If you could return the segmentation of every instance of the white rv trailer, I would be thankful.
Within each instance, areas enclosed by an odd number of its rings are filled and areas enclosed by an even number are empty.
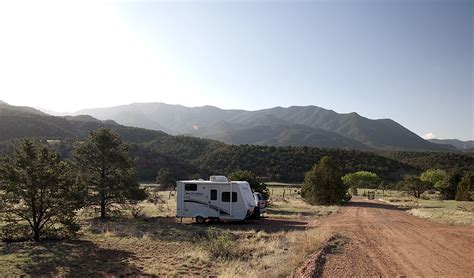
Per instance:
[[[195,218],[197,223],[204,223],[206,219],[227,220],[233,221],[243,220],[251,216],[255,207],[255,203],[252,191],[247,181],[228,181],[225,176],[211,176],[209,180],[198,180],[178,181],[176,189],[177,195],[177,217],[188,217]]]

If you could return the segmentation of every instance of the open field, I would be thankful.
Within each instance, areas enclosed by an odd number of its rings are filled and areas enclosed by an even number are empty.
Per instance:
[[[438,195],[434,194],[423,193],[422,198],[418,199],[415,198],[403,191],[390,190],[358,189],[360,195],[364,194],[364,192],[372,191],[376,191],[376,198],[381,201],[391,204],[404,210],[409,214],[435,222],[454,225],[459,225],[474,226],[474,202],[447,200],[439,200]]]
[[[449,200],[421,199],[416,199],[412,197],[385,197],[380,200],[395,205],[400,208],[405,209],[407,213],[412,215],[430,220],[435,222],[456,225],[461,225],[474,226],[474,202]]]
[[[284,199],[278,196],[272,199],[272,207],[268,212],[268,218],[237,223],[213,223],[202,225],[194,224],[191,219],[184,219],[182,223],[175,216],[175,198],[167,192],[161,192],[160,204],[145,202],[140,203],[142,216],[135,218],[131,216],[129,208],[122,213],[114,212],[109,220],[104,222],[97,219],[97,213],[93,210],[82,211],[79,216],[82,227],[77,239],[64,241],[45,241],[41,243],[24,242],[20,243],[1,243],[0,264],[0,273],[16,275],[66,275],[83,276],[95,274],[112,275],[168,275],[175,276],[211,275],[228,276],[243,275],[252,277],[263,276],[286,276],[294,272],[307,258],[312,253],[318,250],[323,242],[332,235],[332,231],[324,227],[314,227],[312,223],[320,217],[335,213],[339,207],[327,207],[309,206],[300,200],[298,194],[287,194]]]

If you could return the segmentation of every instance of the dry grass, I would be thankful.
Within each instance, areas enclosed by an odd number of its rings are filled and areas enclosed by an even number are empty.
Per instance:
[[[161,192],[161,201],[157,204],[146,201],[139,204],[142,216],[133,218],[130,206],[121,212],[117,210],[111,213],[112,217],[105,222],[96,218],[98,214],[94,209],[82,210],[79,215],[82,228],[76,240],[42,242],[1,243],[0,248],[0,273],[13,276],[28,275],[42,276],[61,275],[88,276],[100,274],[118,276],[122,274],[128,275],[207,276],[217,275],[222,276],[279,277],[290,275],[295,270],[306,260],[308,255],[316,251],[331,234],[330,229],[313,228],[306,224],[317,218],[337,211],[337,207],[325,207],[311,206],[304,203],[297,194],[285,193],[285,199],[275,195],[268,213],[271,218],[234,224],[225,223],[200,225],[194,224],[191,219],[184,219],[182,223],[175,217],[175,199],[166,192]]]
[[[312,228],[305,231],[299,231],[281,232],[274,234],[267,234],[260,232],[253,238],[248,239],[240,243],[244,246],[250,247],[254,249],[253,258],[249,260],[238,260],[222,261],[219,266],[220,270],[220,276],[227,277],[286,277],[294,273],[295,270],[307,260],[308,256],[320,248],[324,242],[330,237],[331,233],[330,229],[321,229]]]
[[[339,207],[337,206],[313,206],[303,201],[299,195],[283,199],[280,197],[276,197],[271,199],[271,206],[267,210],[267,216],[273,218],[296,219],[313,219],[319,217],[327,216],[338,211]]]
[[[408,213],[418,217],[424,218],[435,222],[456,225],[474,226],[474,202],[457,201],[453,200],[420,199],[416,199],[412,197],[394,197],[390,198],[382,198],[381,200],[395,205],[401,208],[407,209]]]

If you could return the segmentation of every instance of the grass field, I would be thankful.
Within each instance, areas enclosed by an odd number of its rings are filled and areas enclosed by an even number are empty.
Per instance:
[[[405,209],[407,209],[407,213],[436,222],[454,225],[459,225],[474,226],[474,202],[469,202],[450,200],[422,199],[416,199],[412,197],[385,197],[381,200]]]
[[[0,262],[0,273],[17,276],[22,275],[66,275],[83,276],[96,274],[113,275],[133,275],[208,276],[212,275],[257,277],[262,276],[287,276],[303,263],[309,254],[318,250],[322,243],[333,234],[329,229],[312,227],[311,222],[319,217],[337,212],[338,207],[309,206],[302,201],[294,188],[271,187],[274,194],[267,214],[268,218],[237,223],[213,223],[202,225],[194,224],[191,219],[186,219],[181,223],[175,216],[175,198],[167,192],[160,192],[162,202],[158,205],[146,201],[140,204],[142,216],[136,218],[132,217],[130,208],[125,209],[122,213],[114,212],[112,217],[104,222],[97,219],[97,214],[94,210],[82,211],[79,216],[82,227],[77,239],[64,241],[46,241],[39,243],[28,242],[12,243],[1,243]]]
[[[439,200],[439,196],[436,194],[432,194],[424,193],[421,199],[417,199],[402,191],[390,190],[358,189],[359,194],[370,191],[376,191],[376,198],[380,200],[391,204],[401,208],[406,209],[406,212],[412,215],[432,221],[445,224],[456,225],[474,226],[474,202],[469,202],[450,200]]]

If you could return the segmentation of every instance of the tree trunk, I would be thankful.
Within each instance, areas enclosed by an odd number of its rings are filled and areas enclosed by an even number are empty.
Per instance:
[[[100,218],[103,219],[107,218],[106,217],[106,205],[104,200],[102,200],[100,204],[101,214]]]
[[[40,231],[39,227],[35,226],[33,229],[33,238],[35,242],[39,242],[40,240]]]

